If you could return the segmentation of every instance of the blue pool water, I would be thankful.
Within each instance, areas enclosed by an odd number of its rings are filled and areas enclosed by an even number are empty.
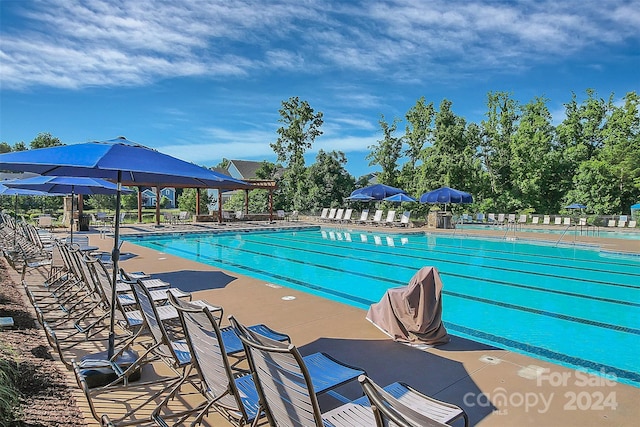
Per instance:
[[[233,271],[273,283],[297,289],[365,309],[380,299],[388,288],[406,285],[415,272],[423,266],[437,266],[443,281],[443,320],[450,333],[566,365],[614,376],[620,381],[640,388],[640,256],[609,254],[586,248],[556,246],[530,242],[419,234],[388,234],[328,229],[274,232],[253,232],[137,237],[126,237],[128,241],[160,251]]]

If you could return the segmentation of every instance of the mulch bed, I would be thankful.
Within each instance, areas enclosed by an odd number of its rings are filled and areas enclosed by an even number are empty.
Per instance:
[[[63,426],[86,426],[81,412],[76,405],[76,401],[66,381],[66,373],[60,370],[62,365],[54,363],[47,340],[38,328],[38,324],[29,310],[28,304],[20,286],[13,281],[8,271],[11,267],[7,265],[6,260],[0,258],[0,317],[14,317],[14,327],[0,331],[0,357],[13,365],[18,372],[16,385],[20,393],[20,416],[7,427],[32,426],[36,427]]]

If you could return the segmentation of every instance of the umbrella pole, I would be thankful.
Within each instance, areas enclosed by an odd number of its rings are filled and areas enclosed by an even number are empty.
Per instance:
[[[71,198],[71,206],[70,225],[70,241],[72,245],[73,243],[73,235],[74,215],[74,210],[73,206],[74,194],[74,188],[72,185]]]
[[[14,218],[14,231],[13,229],[14,234],[13,245],[15,250],[17,240],[18,224],[17,214],[18,204],[18,196],[16,193],[15,197]]]
[[[121,196],[121,175],[122,173],[119,169],[117,176],[116,208],[116,212],[114,228],[114,244],[112,252],[113,271],[112,274],[112,294],[111,305],[110,326],[108,342],[108,351],[107,355],[110,360],[113,356],[115,351],[115,309],[117,301],[116,286],[118,275],[119,247],[120,210]]]

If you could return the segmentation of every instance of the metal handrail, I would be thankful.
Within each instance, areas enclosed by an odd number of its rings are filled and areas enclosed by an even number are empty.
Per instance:
[[[557,246],[563,238],[567,232],[572,226],[572,224],[569,224],[563,231],[563,232],[558,240],[556,241],[555,246]],[[575,240],[575,235],[574,237],[574,242]]]

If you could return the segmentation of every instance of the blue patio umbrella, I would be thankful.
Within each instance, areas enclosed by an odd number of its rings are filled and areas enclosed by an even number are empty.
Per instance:
[[[416,202],[416,199],[413,198],[404,193],[397,193],[397,194],[384,198],[383,200],[397,203],[408,202]]]
[[[148,186],[153,187],[170,185],[174,187],[191,188],[250,189],[250,184],[159,152],[121,137],[111,140],[53,147],[0,154],[0,170],[27,171],[42,175],[75,176],[101,178],[113,181],[117,184],[116,201],[116,212],[114,228],[114,244],[112,252],[113,268],[113,278],[112,301],[116,300],[115,284],[118,276],[120,213],[121,191],[122,185]],[[115,304],[112,304],[108,348],[108,357],[113,356],[115,343]]]
[[[640,209],[640,203],[637,203],[633,205],[632,204],[630,208],[633,209]]]
[[[5,181],[0,184],[0,196],[18,196],[22,195],[31,196],[43,196],[50,195],[45,192],[33,190],[29,190],[20,188],[12,188],[4,184],[13,182],[11,181]]]
[[[47,193],[66,194],[70,194],[72,199],[70,225],[70,240],[73,244],[73,227],[74,223],[73,198],[75,194],[116,194],[118,190],[118,186],[111,182],[98,178],[67,176],[36,176],[30,178],[15,180],[5,184],[9,187],[33,190],[38,190]],[[127,194],[134,192],[128,189],[121,189],[121,192]]]
[[[578,203],[574,203],[570,205],[565,207],[567,209],[586,209],[587,207],[588,206]]]
[[[404,190],[386,185],[382,184],[377,184],[355,190],[351,193],[350,197],[360,194],[372,197],[375,200],[382,200],[387,197],[400,193],[406,193]]]
[[[362,201],[367,202],[375,199],[371,196],[370,196],[363,194],[354,194],[356,195],[352,195],[346,198],[346,200],[351,201]]]
[[[473,197],[468,193],[444,186],[440,188],[423,194],[420,198],[420,203],[442,203],[446,204],[451,203],[455,203],[464,204],[473,203]]]

